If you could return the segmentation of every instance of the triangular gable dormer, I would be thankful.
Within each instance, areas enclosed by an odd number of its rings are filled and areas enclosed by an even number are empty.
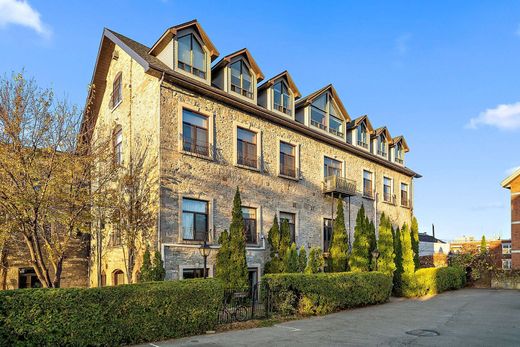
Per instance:
[[[258,104],[263,107],[285,116],[288,116],[294,120],[295,108],[294,110],[295,100],[301,97],[300,93],[288,71],[285,71],[268,80],[258,87]]]
[[[391,160],[392,161],[398,164],[404,165],[404,153],[409,152],[409,148],[403,136],[402,135],[394,138],[393,137],[393,142],[390,146],[390,150]]]
[[[212,67],[212,85],[242,99],[252,102],[257,103],[257,83],[264,79],[264,75],[248,50],[245,48],[228,55],[223,58]]]
[[[356,146],[366,150],[370,152],[370,145],[371,135],[373,134],[374,130],[370,121],[369,120],[367,115],[363,115],[348,123],[347,128],[347,136],[348,142]]]
[[[389,147],[392,143],[392,138],[387,128],[385,127],[381,127],[376,129],[372,135],[372,148],[373,153],[384,158],[389,159]]]
[[[211,83],[211,62],[215,60],[220,54],[198,22],[193,20],[188,22],[177,25],[168,29],[151,48],[148,53],[156,57],[170,68],[175,71],[209,84]]]
[[[296,121],[323,132],[329,133],[341,138],[346,139],[345,129],[348,122],[350,122],[350,117],[333,86],[331,84],[301,99],[296,102]]]

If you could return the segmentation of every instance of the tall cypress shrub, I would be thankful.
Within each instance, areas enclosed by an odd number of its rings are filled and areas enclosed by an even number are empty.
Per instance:
[[[485,254],[487,253],[487,242],[485,236],[486,235],[483,235],[481,240],[480,247],[480,254],[484,255]]]
[[[412,248],[411,239],[411,235],[410,230],[407,224],[405,223],[402,228],[401,233],[402,260],[403,274],[403,281],[411,281],[412,278],[415,271],[414,256]]]
[[[389,220],[383,212],[380,220],[379,231],[379,237],[377,242],[377,246],[379,253],[379,257],[377,261],[377,270],[384,273],[392,276],[396,268],[395,263],[395,258],[393,237],[392,228]]]
[[[298,256],[298,272],[304,272],[307,265],[307,256],[306,251],[304,246],[301,246]]]
[[[419,269],[420,265],[419,250],[419,232],[418,223],[416,218],[415,215],[412,219],[411,228],[411,236],[412,246],[414,254],[414,258],[415,270]]]
[[[395,269],[393,279],[393,286],[394,294],[400,296],[402,292],[402,276],[403,270],[402,257],[401,236],[401,232],[398,226],[394,230],[392,227],[393,233],[393,237],[395,257]]]
[[[220,235],[218,241],[220,245],[216,258],[216,272],[215,276],[223,281],[223,283],[227,283],[227,281],[230,276],[230,260],[231,256],[230,241],[228,230],[224,230]]]
[[[248,285],[248,272],[246,256],[246,241],[244,229],[244,223],[241,206],[241,200],[238,186],[233,201],[232,219],[229,232],[231,254],[230,255],[230,277],[228,280],[229,286],[233,288],[246,288]]]
[[[352,250],[349,260],[350,270],[354,272],[369,271],[369,260],[368,255],[370,246],[366,231],[367,229],[364,206],[362,205],[360,209],[357,214],[356,221],[354,236],[354,240]]]
[[[374,223],[368,219],[368,217],[367,216],[365,224],[369,243],[368,255],[367,255],[369,262],[369,268],[372,272],[375,268],[375,259],[373,259],[372,253],[377,247],[377,242]]]
[[[285,218],[281,223],[280,230],[280,235],[279,248],[280,258],[283,259],[285,258],[285,255],[288,249],[290,249],[291,243],[290,227],[288,222]]]
[[[265,273],[278,273],[283,272],[283,258],[280,257],[280,229],[277,217],[275,214],[272,226],[268,232],[268,238],[267,236],[270,252],[270,260],[266,263],[265,268]]]
[[[323,253],[322,249],[318,247],[313,247],[310,249],[307,266],[305,270],[306,275],[307,274],[317,273],[323,271],[324,262]]]
[[[285,272],[290,273],[295,273],[299,271],[299,264],[298,253],[295,242],[294,244],[293,242],[290,247],[289,246],[285,254],[284,262],[284,266]]]
[[[139,279],[138,277],[139,282],[147,282],[151,281],[151,269],[152,267],[150,250],[148,244],[143,255],[143,261],[140,270]]]
[[[152,276],[152,281],[162,281],[165,279],[166,273],[160,251],[155,251],[154,254],[154,258],[152,264],[152,273],[151,278]]]
[[[332,272],[343,272],[347,270],[348,266],[348,246],[349,244],[345,224],[343,206],[343,200],[338,199],[336,220],[334,220],[332,240],[329,250],[330,256],[330,266]]]

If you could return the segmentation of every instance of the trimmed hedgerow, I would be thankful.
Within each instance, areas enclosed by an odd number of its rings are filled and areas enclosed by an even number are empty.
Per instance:
[[[263,277],[263,285],[269,288],[274,310],[283,315],[291,315],[296,313],[304,315],[320,315],[343,309],[381,303],[385,302],[389,299],[392,288],[392,280],[391,276],[376,272],[359,273],[343,272],[341,273],[297,274],[271,274]]]
[[[464,288],[466,275],[464,269],[457,267],[443,267],[441,268],[426,268],[420,269],[408,280],[403,282],[403,296],[408,297],[417,297],[426,295],[437,294],[449,290]]]
[[[213,279],[203,280],[193,280],[156,282],[112,287],[81,289],[32,289],[0,292],[0,345],[35,346],[113,346],[187,336],[201,333],[214,328],[217,323],[217,313],[223,297],[224,290],[221,282]]]

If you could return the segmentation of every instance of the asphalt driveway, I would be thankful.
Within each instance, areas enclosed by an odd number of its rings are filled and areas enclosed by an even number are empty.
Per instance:
[[[387,304],[345,311],[324,316],[283,323],[270,327],[228,332],[154,343],[147,346],[372,346],[376,345],[391,346],[520,346],[520,291],[508,290],[465,289],[460,291],[447,292],[434,297],[419,299],[393,299]],[[415,332],[423,336],[409,335]]]

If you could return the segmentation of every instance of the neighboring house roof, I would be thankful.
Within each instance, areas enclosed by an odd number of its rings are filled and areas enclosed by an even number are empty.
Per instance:
[[[267,80],[259,86],[258,86],[257,90],[260,91],[269,87],[273,85],[275,81],[281,78],[281,77],[285,77],[286,80],[289,85],[289,87],[294,94],[295,99],[301,98],[301,94],[287,70],[285,70],[279,74]]]
[[[329,90],[336,103],[340,109],[340,111],[345,117],[348,122],[351,119],[338,94],[332,84],[326,86],[302,98],[297,101],[295,105],[297,109],[303,107],[310,105],[314,100],[325,92]]]
[[[385,134],[386,139],[389,144],[392,144],[393,142],[392,138],[389,131],[386,126],[385,126],[375,129],[372,135],[372,139],[373,138],[377,137],[383,133]]]
[[[171,69],[157,58],[149,53],[150,48],[125,36],[105,28],[103,32],[94,69],[91,85],[95,85],[95,89],[90,88],[80,130],[81,139],[88,141],[97,119],[96,119],[101,102],[101,98],[96,98],[96,95],[103,95],[106,87],[106,75],[112,56],[113,48],[117,45],[143,67],[144,71],[159,78],[164,78],[182,87],[199,93],[215,100],[228,104],[241,110],[266,119],[275,123],[347,151],[360,157],[365,158],[411,177],[421,178],[421,175],[406,167],[401,166],[370,153],[353,145],[321,133],[295,121],[279,115],[260,106],[242,100],[222,90],[186,76]],[[331,88],[334,94],[336,93],[331,85],[321,89]]]
[[[353,120],[347,124],[347,129],[357,128],[356,127],[361,123],[364,121],[369,133],[372,133],[374,130],[372,125],[370,121],[369,120],[367,115],[363,115]]]
[[[213,66],[211,70],[217,70],[229,64],[233,58],[241,55],[245,56],[246,59],[250,65],[255,74],[257,78],[257,82],[263,81],[264,76],[260,68],[256,62],[247,48],[243,48],[224,57]]]
[[[419,241],[421,242],[438,243],[445,243],[445,242],[432,236],[425,233],[419,233]]]
[[[404,140],[404,136],[400,135],[400,136],[395,137],[392,139],[392,143],[391,146],[394,146],[397,145],[400,141],[405,152],[409,152],[409,148],[405,139]]]
[[[211,62],[219,56],[219,52],[218,51],[201,26],[196,19],[190,21],[171,27],[165,31],[165,32],[153,46],[149,49],[148,53],[154,56],[158,54],[179,31],[189,28],[193,28],[198,34],[203,41],[204,45],[207,47],[210,52],[211,56]]]
[[[502,187],[509,189],[511,188],[511,184],[516,178],[520,177],[520,168],[519,168],[515,171],[509,176],[501,182]]]

